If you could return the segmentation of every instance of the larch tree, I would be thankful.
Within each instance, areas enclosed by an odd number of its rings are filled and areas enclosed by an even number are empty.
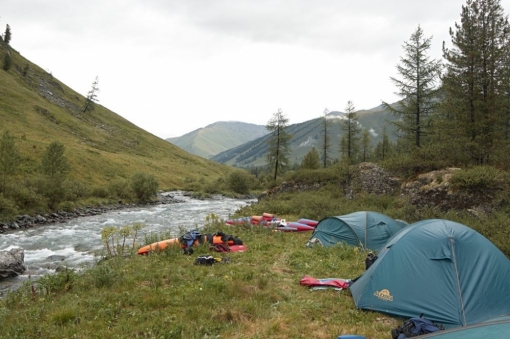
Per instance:
[[[83,112],[87,112],[88,110],[92,110],[95,102],[98,102],[97,96],[99,91],[98,82],[99,84],[98,76],[96,76],[91,88],[88,93],[86,99],[85,106],[84,104]]]
[[[359,144],[360,140],[361,126],[358,120],[359,118],[356,112],[355,106],[352,101],[348,101],[347,105],[345,109],[345,119],[341,120],[340,125],[342,132],[342,136],[340,140],[340,154],[343,159],[347,159],[349,163],[354,163],[358,155],[359,151]]]
[[[452,152],[461,161],[466,161],[479,165],[486,165],[494,163],[493,158],[497,153],[502,154],[505,136],[504,126],[508,117],[509,45],[509,37],[510,31],[508,18],[504,13],[499,0],[468,0],[461,13],[461,24],[455,24],[455,29],[450,29],[452,47],[447,49],[443,43],[443,54],[446,61],[446,72],[443,78],[444,95],[439,126],[443,129],[442,136],[447,136],[458,152]],[[503,151],[505,160],[507,153]]]
[[[330,122],[328,119],[329,109],[325,108],[323,113],[322,122],[322,143],[321,147],[322,155],[323,168],[326,168],[328,164],[330,159],[329,155],[330,147],[331,149],[330,137],[328,133],[330,126]]]
[[[390,155],[391,151],[391,142],[390,142],[386,128],[386,126],[383,126],[382,136],[382,140],[377,144],[374,150],[374,155],[377,161],[378,160],[384,160]]]
[[[270,137],[268,141],[267,140],[268,146],[267,160],[269,168],[274,173],[273,177],[275,181],[278,175],[284,172],[289,167],[289,158],[290,152],[289,143],[292,137],[293,136],[286,132],[289,120],[284,115],[281,109],[278,110],[267,123],[266,128],[270,133]]]
[[[362,129],[361,137],[361,141],[360,145],[361,149],[360,159],[363,163],[369,160],[371,152],[371,141],[370,132],[365,128]]]
[[[418,148],[422,147],[424,138],[432,133],[431,123],[428,118],[436,111],[437,101],[437,94],[438,82],[440,78],[441,66],[441,62],[433,59],[429,59],[428,52],[430,48],[432,38],[425,38],[423,31],[419,25],[416,30],[411,36],[409,41],[404,42],[403,48],[405,52],[405,56],[400,58],[400,62],[397,67],[400,78],[390,77],[391,80],[397,88],[397,92],[395,92],[401,99],[395,106],[385,102],[382,103],[386,110],[392,113],[397,119],[391,122],[395,126],[395,130],[398,136],[407,141],[408,145],[413,145]]]

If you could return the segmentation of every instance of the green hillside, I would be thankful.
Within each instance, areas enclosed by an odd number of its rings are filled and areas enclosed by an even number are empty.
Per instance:
[[[289,158],[292,163],[300,163],[304,156],[313,148],[320,149],[323,136],[322,118],[317,118],[300,123],[289,125],[287,131],[293,136],[290,145],[291,153]],[[262,166],[266,164],[267,145],[268,135],[264,136],[215,155],[211,159],[218,162],[238,167],[243,167]],[[388,135],[392,137],[392,127],[387,122],[394,119],[392,115],[379,106],[369,110],[361,110],[357,112],[360,124],[371,132],[371,142],[373,146],[382,140],[383,127],[386,126]],[[331,145],[330,156],[333,159],[339,159],[339,142],[342,135],[339,123],[344,113],[334,111],[329,113],[328,116],[331,122],[328,128],[328,133]]]
[[[228,167],[188,153],[164,140],[153,135],[131,123],[117,114],[96,103],[94,110],[83,113],[85,98],[36,65],[30,62],[9,46],[2,43],[0,47],[0,61],[4,60],[6,53],[11,53],[12,65],[8,71],[0,69],[0,134],[7,129],[15,138],[16,144],[24,158],[18,177],[35,172],[47,145],[54,141],[62,142],[66,148],[66,154],[72,166],[70,178],[92,185],[102,185],[115,178],[129,178],[135,171],[143,171],[156,176],[159,180],[161,189],[177,189],[182,187],[185,180],[212,180],[224,175]]]
[[[171,138],[166,139],[166,140],[190,153],[204,157],[209,158],[219,153],[260,137],[268,133],[265,126],[235,121],[222,122],[220,121],[196,130],[179,137]]]

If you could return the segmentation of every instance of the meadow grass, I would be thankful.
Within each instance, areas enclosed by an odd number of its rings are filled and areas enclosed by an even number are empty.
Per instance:
[[[222,231],[240,237],[249,249],[245,252],[224,254],[210,251],[207,245],[198,246],[192,256],[183,255],[179,247],[171,247],[163,252],[146,256],[133,255],[105,260],[79,273],[67,269],[27,284],[0,301],[0,338],[240,338],[335,338],[342,334],[360,334],[372,339],[389,337],[390,329],[398,324],[398,320],[378,313],[357,310],[349,290],[336,291],[332,290],[312,291],[298,282],[306,275],[318,278],[338,278],[353,279],[363,272],[366,252],[349,246],[307,248],[305,244],[312,233],[284,233],[261,227],[226,226],[221,222],[206,225],[204,232]],[[212,255],[217,258],[230,257],[231,263],[216,263],[211,266],[194,265],[194,260],[201,255]]]
[[[357,334],[373,339],[390,338],[390,330],[400,324],[403,320],[376,312],[358,310],[348,289],[340,291],[330,290],[312,291],[298,283],[306,275],[316,278],[333,278],[354,279],[365,271],[366,251],[351,246],[317,247],[305,247],[311,232],[287,233],[274,231],[269,228],[248,225],[228,226],[222,221],[208,215],[202,233],[221,231],[241,238],[248,248],[247,252],[223,254],[211,251],[208,245],[199,245],[191,256],[184,255],[179,247],[170,247],[163,252],[142,256],[133,253],[127,256],[117,256],[106,260],[99,256],[97,264],[79,272],[65,270],[25,284],[22,288],[0,300],[0,338],[261,338],[303,338],[330,339],[345,334]],[[412,223],[423,219],[440,218],[456,221],[475,229],[490,240],[508,256],[510,252],[509,244],[508,215],[504,209],[489,215],[474,214],[466,211],[454,211],[443,213],[433,208],[417,208],[396,197],[360,195],[353,199],[344,198],[338,190],[323,189],[316,192],[284,194],[267,198],[239,210],[233,217],[257,215],[267,212],[289,220],[301,218],[315,219],[365,210],[377,212]],[[230,258],[230,263],[216,263],[211,266],[194,265],[194,260],[201,255]],[[141,245],[160,240],[170,235],[164,232],[141,240]]]

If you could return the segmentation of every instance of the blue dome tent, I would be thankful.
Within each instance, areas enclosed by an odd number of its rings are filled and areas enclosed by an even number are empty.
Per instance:
[[[510,317],[506,317],[492,320],[472,325],[452,329],[448,330],[435,332],[431,334],[420,336],[420,338],[449,339],[478,339],[482,338],[499,339],[507,339],[510,335]]]
[[[428,219],[410,225],[390,239],[378,255],[378,259],[350,287],[357,308],[377,311],[406,318],[423,316],[447,328],[470,325],[510,314],[510,262],[504,254],[486,238],[469,227],[452,221],[440,219]]]
[[[320,244],[327,247],[343,242],[353,246],[358,246],[376,251],[379,251],[386,242],[408,224],[379,213],[370,211],[361,211],[340,216],[328,217],[319,221],[306,245],[311,246],[315,244]]]

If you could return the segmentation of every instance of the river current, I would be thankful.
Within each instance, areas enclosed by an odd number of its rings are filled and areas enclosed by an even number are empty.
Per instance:
[[[159,234],[169,232],[173,236],[177,237],[182,229],[190,230],[204,226],[206,216],[213,213],[223,219],[227,219],[236,211],[242,207],[255,202],[255,200],[241,200],[225,198],[198,200],[185,196],[179,191],[165,193],[183,202],[111,211],[100,215],[76,218],[63,223],[40,226],[0,235],[0,251],[8,250],[14,247],[24,248],[26,272],[22,276],[0,280],[0,296],[11,290],[18,288],[25,280],[38,277],[42,275],[54,272],[55,268],[61,265],[73,268],[80,268],[96,260],[95,255],[104,248],[101,238],[101,230],[105,227],[131,225],[135,223],[141,223],[145,225],[137,237],[138,242],[143,241],[144,235],[151,232]]]

